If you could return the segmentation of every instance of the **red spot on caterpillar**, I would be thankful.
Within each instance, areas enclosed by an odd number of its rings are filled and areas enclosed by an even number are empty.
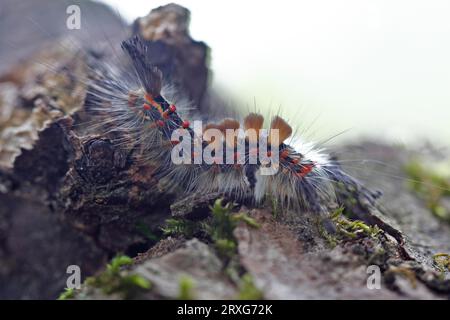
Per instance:
[[[161,120],[157,120],[156,122],[158,126],[163,127],[165,126],[165,122]]]
[[[267,154],[268,157],[271,157],[272,153],[271,151],[268,151]]]
[[[150,110],[151,108],[151,106],[147,104],[144,104],[143,107],[145,110]]]
[[[162,108],[160,104],[156,102],[150,94],[146,93],[144,96],[145,100],[152,106],[156,108],[161,114],[163,113]]]
[[[179,144],[181,142],[177,140],[171,140],[171,144],[174,146]]]
[[[176,112],[176,106],[172,104],[171,106],[170,104],[169,111],[172,113]]]
[[[150,94],[146,93],[145,95],[144,93],[144,98],[150,103],[154,102],[153,98]]]
[[[312,171],[312,170],[314,166],[313,164],[306,164],[305,166],[304,164],[298,173],[300,177],[304,177],[305,176]]]
[[[185,129],[189,128],[190,124],[189,121],[185,120],[182,122],[182,127]]]

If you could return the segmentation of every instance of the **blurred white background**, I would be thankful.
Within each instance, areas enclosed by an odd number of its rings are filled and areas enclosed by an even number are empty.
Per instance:
[[[318,139],[351,129],[336,140],[367,136],[399,142],[411,143],[419,139],[429,139],[439,146],[450,146],[450,0],[314,0],[276,1],[224,0],[220,1],[180,0],[176,3],[191,9],[191,34],[195,39],[204,41],[212,48],[213,85],[230,94],[230,100],[243,106],[252,104],[255,98],[259,109],[276,109],[280,106],[284,114],[293,117],[300,127],[306,127],[318,116],[312,130]],[[157,0],[103,0],[119,11],[130,22],[139,16],[146,15],[150,9],[169,2]]]

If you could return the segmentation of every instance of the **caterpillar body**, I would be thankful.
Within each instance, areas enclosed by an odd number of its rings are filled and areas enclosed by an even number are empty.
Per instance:
[[[293,130],[285,120],[278,116],[272,117],[266,145],[263,153],[261,135],[254,137],[245,136],[243,140],[244,149],[238,149],[236,143],[236,135],[227,136],[230,131],[236,133],[239,129],[261,131],[264,125],[264,116],[251,112],[240,121],[232,118],[223,119],[220,123],[208,123],[202,128],[216,130],[224,134],[221,139],[210,139],[192,128],[191,121],[183,118],[191,113],[191,108],[165,92],[162,73],[152,64],[145,43],[138,35],[122,43],[122,48],[130,60],[133,72],[129,72],[126,76],[117,74],[111,66],[93,67],[94,76],[90,78],[86,109],[96,116],[104,130],[117,132],[121,141],[139,148],[139,160],[152,162],[158,165],[157,176],[171,187],[181,187],[187,192],[219,192],[239,201],[249,201],[256,205],[269,196],[287,210],[306,210],[321,214],[328,212],[330,204],[343,203],[351,194],[372,205],[380,193],[368,190],[353,178],[344,172],[338,162],[321,149],[310,143],[297,143],[295,138],[291,137]],[[173,138],[175,130],[181,130],[189,139],[193,151],[187,155],[188,163],[174,164],[171,158],[173,151],[182,141]],[[276,152],[278,159],[276,173],[269,175],[260,174],[267,165],[265,156],[269,157]],[[204,160],[196,161],[196,146],[199,153],[203,152],[213,144],[216,149],[211,153],[214,159],[212,163]],[[263,156],[252,162],[252,157],[255,153]],[[274,132],[278,133],[278,140],[273,136]],[[182,154],[186,157],[183,149]]]

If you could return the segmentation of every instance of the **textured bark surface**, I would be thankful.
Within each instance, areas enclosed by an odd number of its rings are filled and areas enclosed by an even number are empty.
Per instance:
[[[133,33],[141,35],[146,41],[149,53],[153,60],[153,64],[157,66],[163,73],[167,82],[174,86],[195,105],[202,110],[207,111],[209,105],[204,101],[208,82],[209,71],[208,66],[208,61],[209,49],[204,42],[194,40],[190,37],[189,32],[190,13],[187,9],[175,4],[169,4],[153,10],[146,16],[136,20],[133,25]]]
[[[354,201],[349,205],[354,216],[344,218],[348,224],[352,218],[362,219],[369,225],[377,224],[383,231],[374,234],[360,229],[352,235],[327,236],[316,217],[308,212],[281,212],[269,204],[258,209],[238,205],[230,215],[248,215],[256,225],[241,220],[234,228],[229,240],[236,246],[225,255],[210,232],[211,206],[220,195],[214,194],[182,196],[168,193],[154,176],[154,165],[132,162],[134,151],[119,147],[114,141],[117,137],[87,133],[84,129],[89,117],[83,110],[86,87],[75,80],[88,72],[83,67],[86,56],[78,51],[62,50],[56,45],[30,55],[55,67],[52,71],[32,61],[13,66],[0,76],[0,298],[31,298],[54,299],[63,289],[67,280],[66,267],[72,264],[80,265],[83,278],[102,272],[110,259],[120,252],[134,257],[134,264],[122,269],[121,276],[134,275],[149,281],[152,288],[138,291],[133,297],[149,299],[189,297],[203,299],[223,298],[312,299],[324,298],[369,299],[449,298],[450,292],[449,272],[440,269],[432,257],[437,253],[450,253],[450,226],[431,213],[425,202],[410,190],[405,182],[403,166],[418,154],[404,148],[368,142],[340,147],[341,159],[369,159],[389,164],[388,175],[385,165],[364,166],[364,170],[348,169],[369,188],[382,190],[384,194],[377,208]],[[208,110],[206,85],[208,80],[207,46],[190,38],[188,30],[189,12],[179,6],[167,5],[134,22],[132,31],[145,37],[158,66],[204,110]],[[79,299],[102,298],[123,298],[122,292],[108,293],[89,282],[74,296]],[[366,286],[368,265],[378,265],[383,275],[381,290],[369,290]],[[185,230],[169,237],[163,230],[169,217],[183,223]],[[109,11],[104,17],[108,26],[119,20]],[[431,150],[429,154],[434,157],[437,153]]]

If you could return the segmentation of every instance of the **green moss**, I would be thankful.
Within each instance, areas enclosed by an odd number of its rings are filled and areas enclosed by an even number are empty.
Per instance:
[[[249,227],[256,228],[261,227],[255,220],[244,213],[233,214],[234,205],[230,203],[222,206],[222,199],[218,199],[211,208],[212,216],[210,223],[206,225],[207,231],[211,238],[220,257],[226,261],[226,266],[225,271],[233,282],[237,283],[239,290],[238,299],[262,299],[263,295],[254,285],[252,278],[248,273],[241,277],[239,276],[241,269],[235,256],[237,252],[237,242],[234,236],[234,230],[240,222],[245,222]]]
[[[64,300],[73,299],[75,296],[75,290],[72,288],[65,288],[65,291],[59,295],[58,300]]]
[[[115,273],[120,271],[120,267],[121,268],[125,266],[131,265],[134,263],[133,262],[132,258],[129,257],[124,255],[121,255],[117,256],[111,260],[110,264],[107,265],[107,267],[110,271]]]
[[[222,199],[217,199],[214,204],[211,208],[212,215],[212,219],[209,225],[209,233],[213,240],[224,239],[233,239],[233,231],[236,226],[236,221],[232,217],[232,211],[235,205],[232,203],[227,203],[224,207],[222,204]]]
[[[337,231],[338,236],[342,239],[343,238],[352,238],[350,239],[356,238],[360,235],[366,235],[364,236],[374,237],[379,234],[381,230],[376,226],[370,226],[359,220],[351,220],[344,216],[343,213],[345,209],[343,207],[339,207],[331,216],[331,220],[335,223]]]
[[[101,289],[103,293],[108,295],[115,293],[121,294],[125,298],[130,298],[140,291],[150,289],[151,285],[148,280],[136,274],[130,274],[122,268],[130,265],[134,262],[132,259],[126,256],[117,256],[108,264],[104,272],[97,276],[86,279],[85,284],[94,287]]]
[[[179,284],[179,292],[178,299],[183,300],[191,300],[195,299],[194,288],[195,290],[195,283],[194,281],[191,277],[184,275],[180,277]]]
[[[239,277],[242,272],[241,268],[236,261],[237,245],[237,241],[234,235],[234,230],[240,223],[244,223],[253,228],[258,228],[261,226],[244,212],[234,213],[235,204],[231,203],[223,204],[223,199],[217,199],[211,207],[211,217],[203,222],[194,222],[181,219],[167,219],[166,226],[162,229],[165,235],[182,235],[189,238],[198,233],[203,233],[208,240],[211,241],[218,255],[224,261],[224,269],[230,278],[234,283],[238,283],[240,290],[239,296],[243,299],[259,299],[263,295],[254,287],[250,276]],[[193,299],[193,293],[194,285],[193,280],[185,276],[180,279],[178,299]]]
[[[243,300],[259,300],[263,299],[263,294],[254,284],[252,276],[249,274],[244,274],[241,278],[240,280],[239,287],[238,299]]]
[[[218,199],[211,208],[212,218],[208,224],[205,224],[205,230],[209,235],[214,243],[219,254],[223,257],[231,258],[235,254],[237,246],[236,240],[233,234],[235,228],[239,222],[243,222],[251,227],[256,228],[260,227],[256,221],[244,213],[233,214],[232,212],[235,205],[231,203],[227,203],[226,205],[222,205],[222,199]]]
[[[240,214],[233,215],[232,218],[234,221],[238,222],[242,221],[246,223],[249,226],[257,229],[261,227],[260,226],[256,221],[256,220],[250,217],[245,213],[238,213]]]
[[[389,277],[391,275],[397,275],[401,276],[410,282],[412,288],[415,289],[417,288],[417,279],[416,274],[411,268],[405,267],[390,266],[390,267],[384,274],[385,277]]]
[[[166,220],[166,226],[161,228],[165,236],[173,235],[171,236],[182,235],[188,238],[192,238],[195,233],[199,232],[202,228],[202,223],[198,222],[195,222],[179,218],[179,219],[171,218]]]
[[[450,254],[444,253],[438,253],[433,256],[433,259],[436,264],[441,272],[443,272],[450,271]]]
[[[238,223],[242,221],[248,225],[255,228],[259,228],[260,227],[255,220],[248,216],[246,213],[232,214],[233,209],[235,205],[231,203],[227,203],[224,207],[222,204],[222,199],[217,199],[214,204],[211,208],[212,215],[212,219],[209,225],[209,233],[213,239],[233,239],[233,232]]]
[[[416,159],[409,162],[404,168],[410,179],[409,184],[410,188],[421,198],[425,201],[426,205],[435,216],[444,221],[450,223],[450,210],[442,205],[442,199],[445,197],[450,197],[450,165],[446,163],[442,164],[437,163],[424,165]]]
[[[272,215],[275,219],[279,218],[282,212],[281,207],[277,198],[269,195],[267,195],[265,199],[265,206],[271,208]]]
[[[337,244],[339,240],[334,236],[327,232],[326,230],[320,221],[318,221],[317,224],[319,233],[326,241],[331,248],[334,248]]]
[[[214,244],[216,249],[218,253],[221,257],[226,257],[231,258],[236,252],[236,250],[237,246],[235,241],[234,240],[226,239],[216,239]]]
[[[181,235],[187,238],[191,238],[195,235],[202,233],[213,242],[219,254],[223,257],[231,257],[236,251],[236,241],[233,234],[234,229],[238,224],[239,222],[243,222],[251,227],[256,228],[260,227],[257,222],[245,213],[232,213],[235,206],[233,203],[227,203],[226,205],[222,205],[222,199],[217,199],[211,207],[211,217],[205,221],[201,222],[196,222],[187,220],[180,218],[173,218],[167,219],[165,227],[161,228],[165,236],[172,235]]]

